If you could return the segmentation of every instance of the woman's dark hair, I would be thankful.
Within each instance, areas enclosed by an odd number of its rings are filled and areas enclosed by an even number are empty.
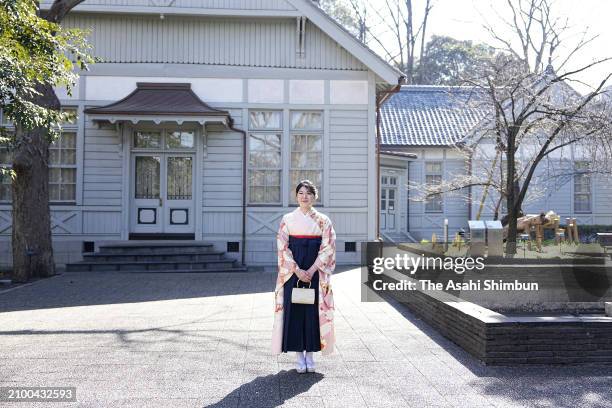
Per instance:
[[[306,187],[309,193],[311,193],[315,198],[315,200],[318,196],[318,192],[316,186],[309,180],[302,180],[297,186],[295,190],[296,196],[302,187]]]

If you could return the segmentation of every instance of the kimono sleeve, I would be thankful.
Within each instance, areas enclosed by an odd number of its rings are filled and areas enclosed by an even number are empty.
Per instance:
[[[297,270],[298,266],[294,259],[291,251],[289,248],[289,229],[284,216],[281,221],[277,235],[278,269],[279,267],[279,279],[282,279],[283,283]]]
[[[335,245],[336,235],[332,224],[329,218],[325,218],[325,222],[323,223],[322,234],[322,240],[318,255],[315,263],[318,270],[327,274],[333,273],[336,265],[336,249]]]

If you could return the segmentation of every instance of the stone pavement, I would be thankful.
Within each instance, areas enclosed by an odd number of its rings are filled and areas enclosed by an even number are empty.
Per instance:
[[[0,294],[0,386],[76,386],[78,402],[69,404],[4,403],[0,406],[167,407],[348,407],[610,407],[612,402],[612,366],[504,368],[485,368],[459,348],[440,336],[397,303],[360,303],[359,269],[344,269],[333,277],[336,311],[337,352],[327,357],[315,354],[319,373],[298,375],[293,368],[294,355],[272,356],[270,352],[274,273],[194,274],[67,273]]]

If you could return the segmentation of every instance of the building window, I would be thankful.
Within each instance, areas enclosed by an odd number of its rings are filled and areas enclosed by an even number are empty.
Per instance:
[[[427,185],[437,185],[441,184],[442,180],[442,162],[425,162],[425,181]],[[436,195],[429,197],[426,202],[425,207],[426,212],[443,212],[442,203],[442,198],[441,194],[436,194]]]
[[[76,164],[77,112],[77,108],[73,107],[62,107],[61,110],[68,113],[69,117],[62,125],[62,131],[59,137],[49,145],[49,202],[76,202],[76,174],[77,168]],[[0,174],[0,202],[10,202],[12,199],[11,182],[10,174],[6,172]],[[0,147],[0,168],[6,169],[10,169],[12,160],[10,151],[6,148]],[[0,122],[2,126],[6,126],[12,129],[12,124],[3,114]]]
[[[76,202],[76,133],[72,132],[64,132],[49,146],[49,198],[50,202]]]
[[[591,175],[588,172],[588,163],[584,162],[578,162],[575,164],[574,185],[574,212],[581,213],[590,213],[592,205]]]
[[[321,204],[322,200],[322,159],[323,154],[322,149],[323,129],[322,112],[298,111],[291,111],[291,148],[289,190],[290,198],[289,202],[293,204],[295,195],[295,188],[301,180],[307,179],[311,181],[316,185],[319,192],[319,196],[316,202]]]
[[[281,111],[250,111],[249,116],[249,137],[248,149],[249,153],[248,164],[249,204],[281,204],[281,176],[282,162],[281,157],[282,115]]]
[[[11,153],[7,147],[0,146],[0,202],[10,202],[12,198],[11,176],[9,172],[11,168],[12,158]]]

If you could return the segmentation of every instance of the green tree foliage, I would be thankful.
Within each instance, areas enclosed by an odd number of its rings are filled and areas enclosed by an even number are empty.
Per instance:
[[[485,61],[495,56],[495,48],[482,44],[473,44],[470,40],[463,41],[457,40],[451,37],[433,35],[427,44],[423,59],[418,63],[419,78],[419,82],[423,84],[440,85],[460,85],[464,84],[464,79],[474,77],[484,69]]]
[[[84,39],[85,32],[75,29],[65,29],[58,25],[41,18],[38,14],[38,2],[33,0],[0,0],[0,106],[5,117],[23,130],[30,130],[38,128],[46,129],[50,138],[56,136],[61,127],[61,123],[69,119],[66,114],[35,102],[40,93],[37,87],[48,85],[66,87],[70,93],[78,77],[73,68],[86,69],[92,58],[86,53],[89,49]],[[17,140],[4,130],[1,135],[3,144],[12,146]]]
[[[335,20],[360,41],[365,42],[366,33],[367,29],[365,25],[366,9],[365,4],[359,0],[320,0],[319,4],[322,10]]]
[[[86,53],[85,32],[73,29],[67,30],[59,25],[64,16],[83,0],[54,0],[50,8],[42,13],[37,0],[0,0],[0,106],[6,117],[13,125],[0,130],[4,146],[10,147],[12,186],[12,227],[13,281],[24,282],[33,277],[52,276],[55,272],[51,232],[51,218],[49,204],[49,145],[61,131],[61,123],[70,119],[67,114],[60,113],[60,102],[53,88],[64,87],[70,92],[76,82],[78,69],[84,69],[94,60]]]

